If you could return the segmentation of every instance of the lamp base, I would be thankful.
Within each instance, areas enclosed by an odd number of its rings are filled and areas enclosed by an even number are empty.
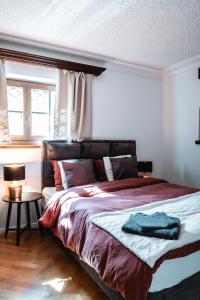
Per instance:
[[[11,199],[21,198],[22,192],[22,185],[18,185],[20,186],[11,187],[13,186],[8,186],[7,191],[8,189],[8,197]]]
[[[150,178],[151,176],[151,172],[139,172],[139,175],[144,178]]]

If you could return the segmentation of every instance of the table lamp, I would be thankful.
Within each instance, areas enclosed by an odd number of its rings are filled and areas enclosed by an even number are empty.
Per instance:
[[[152,161],[138,161],[138,172],[143,176],[141,177],[147,178],[151,176],[152,171],[153,167],[152,165]]]
[[[21,198],[22,190],[22,185],[20,181],[24,180],[25,178],[25,165],[17,164],[11,164],[7,165],[4,165],[3,169],[3,173],[4,181],[6,181],[8,182],[7,187],[8,195],[10,199]]]

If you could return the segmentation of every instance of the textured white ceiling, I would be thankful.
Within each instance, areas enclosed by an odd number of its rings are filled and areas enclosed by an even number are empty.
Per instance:
[[[200,0],[0,0],[0,33],[7,34],[18,37],[26,38],[55,45],[107,56],[114,59],[127,62],[163,68],[200,54]]]

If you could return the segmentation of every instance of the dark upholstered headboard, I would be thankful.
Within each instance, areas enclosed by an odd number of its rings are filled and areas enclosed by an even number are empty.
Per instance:
[[[52,163],[51,165],[51,160],[57,160],[82,158],[101,159],[105,156],[111,156],[124,155],[129,154],[136,155],[136,142],[133,140],[85,140],[81,142],[69,142],[62,140],[47,140],[43,142],[43,152],[42,175],[42,188],[47,187],[51,187],[55,186],[54,177],[54,173]]]

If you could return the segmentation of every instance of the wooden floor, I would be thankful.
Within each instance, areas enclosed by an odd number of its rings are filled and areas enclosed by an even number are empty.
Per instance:
[[[21,244],[19,247],[15,246],[15,232],[9,232],[7,240],[5,239],[3,233],[0,233],[0,299],[5,300],[55,300],[59,299],[74,300],[109,300],[78,264],[55,240],[56,239],[47,233],[43,239],[40,236],[38,231],[32,231],[31,233],[27,232],[24,232],[21,238]]]

